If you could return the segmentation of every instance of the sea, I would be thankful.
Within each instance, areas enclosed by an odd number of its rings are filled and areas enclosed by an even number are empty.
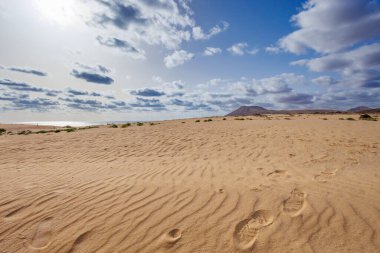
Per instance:
[[[32,125],[47,126],[66,127],[64,126],[79,127],[93,126],[100,125],[116,124],[135,123],[132,121],[117,121],[101,122],[97,122],[77,121],[30,121],[28,122],[16,122],[6,123],[9,124],[23,124]]]

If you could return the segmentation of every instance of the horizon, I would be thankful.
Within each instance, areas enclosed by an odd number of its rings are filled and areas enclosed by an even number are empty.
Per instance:
[[[92,122],[132,121],[149,121],[216,116],[223,116],[243,106],[259,106],[269,109],[283,110],[322,109],[346,110],[361,106],[380,108],[380,5],[378,0],[353,0],[348,3],[344,0],[301,0],[285,2],[259,0],[250,2],[239,0],[231,2],[188,0],[17,0],[0,2],[0,27],[2,34],[0,69],[0,107],[2,122],[65,121]]]

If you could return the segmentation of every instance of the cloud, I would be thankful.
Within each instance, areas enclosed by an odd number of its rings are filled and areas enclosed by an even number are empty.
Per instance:
[[[90,66],[76,62],[78,63],[75,64],[83,69],[88,70],[94,72],[99,72],[105,74],[110,72],[110,70],[106,67],[102,65],[92,66]]]
[[[233,45],[229,48],[227,49],[231,54],[236,55],[243,55],[245,54],[245,50],[248,46],[248,44],[243,42],[239,43],[237,43]]]
[[[182,65],[186,62],[191,60],[194,56],[195,55],[184,50],[176,50],[171,54],[165,57],[164,59],[164,63],[167,68],[173,68],[177,66]]]
[[[116,38],[111,38],[105,39],[101,36],[97,36],[97,40],[100,44],[101,45],[112,48],[116,48],[127,54],[131,57],[137,59],[145,59],[145,51],[137,48],[133,46],[129,43],[127,41]]]
[[[292,17],[292,21],[299,29],[282,38],[279,42],[280,46],[285,50],[296,54],[305,53],[308,49],[312,49],[317,52],[322,53],[333,53],[350,47],[365,40],[377,38],[380,34],[380,7],[377,1],[359,0],[352,0],[348,1],[344,0],[310,0],[305,3],[302,11]]]
[[[244,54],[249,54],[254,55],[258,53],[259,51],[259,49],[248,49],[249,45],[248,44],[244,42],[240,42],[233,45],[227,49],[232,55],[241,56],[246,55]]]
[[[38,76],[47,76],[47,73],[37,70],[24,68],[16,67],[8,67],[10,68],[5,68],[10,71],[23,73],[28,74],[30,74]]]
[[[297,30],[284,37],[279,40],[278,45],[285,51],[297,54],[301,54],[306,53],[311,50],[318,54],[314,58],[297,60],[291,63],[292,65],[305,66],[310,70],[316,72],[334,72],[339,74],[341,78],[339,82],[325,76],[311,81],[315,84],[322,84],[344,86],[352,88],[380,88],[380,44],[378,41],[380,34],[380,6],[378,1],[356,0],[349,1],[341,0],[329,1],[331,0],[308,0],[300,12],[292,17],[292,21],[296,24]]]
[[[173,105],[180,107],[184,107],[186,111],[194,111],[198,110],[207,111],[213,111],[215,110],[206,103],[192,101],[180,99],[175,98],[177,99],[174,99],[170,100],[170,104]]]
[[[289,104],[301,105],[312,104],[313,102],[313,96],[309,94],[299,93],[292,93],[294,94],[290,94],[278,97],[276,100],[280,103]]]
[[[92,21],[90,24],[106,28],[112,28],[123,31],[123,33],[119,33],[123,40],[131,42],[130,44],[138,45],[144,43],[151,45],[162,45],[169,49],[176,49],[184,41],[189,41],[191,38],[191,29],[195,26],[195,22],[192,17],[192,13],[186,1],[180,1],[168,0],[162,1],[140,0],[127,0],[123,1],[117,0],[96,0],[97,6],[94,7],[94,13]]]
[[[45,90],[41,88],[34,87],[28,84],[22,82],[18,82],[7,79],[4,79],[0,80],[0,85],[6,86],[12,90],[25,91],[41,92],[45,92]]]
[[[192,30],[193,38],[196,40],[205,40],[209,39],[214,36],[218,34],[227,30],[229,26],[230,25],[226,22],[223,22],[219,25],[217,25],[210,29],[208,33],[204,33],[203,29],[201,27],[197,26],[193,27]]]
[[[89,111],[101,111],[110,110],[119,111],[124,110],[129,108],[126,104],[121,102],[122,101],[111,101],[111,103],[107,103],[94,99],[72,98],[59,98],[59,100],[65,102],[65,106],[76,109],[80,110]]]
[[[109,24],[117,27],[121,29],[127,29],[130,24],[143,24],[148,21],[142,17],[142,14],[139,9],[132,5],[125,4],[121,2],[117,1],[97,0],[97,1],[105,6],[109,9],[110,13],[104,13],[97,15],[97,22],[104,25]]]
[[[44,77],[48,75],[47,73],[42,71],[28,68],[14,67],[9,67],[1,66],[0,64],[0,69],[8,70],[9,71],[22,73],[34,75]]]
[[[222,53],[222,49],[218,48],[210,47],[206,47],[203,54],[205,56],[211,56]]]
[[[158,99],[149,99],[141,98],[137,97],[135,102],[133,102],[129,103],[130,106],[134,108],[153,109],[151,110],[159,111],[166,110],[166,106]]]
[[[43,111],[48,111],[52,109],[56,109],[59,105],[59,102],[55,101],[45,98],[30,98],[29,95],[25,94],[6,93],[2,95],[4,96],[0,96],[0,100],[11,102],[5,107],[4,106],[5,109],[10,110],[22,110]]]
[[[88,82],[99,84],[103,84],[108,85],[112,84],[114,81],[113,79],[107,76],[102,75],[94,73],[86,72],[79,72],[79,71],[74,69],[70,74],[79,79],[82,79]]]
[[[329,76],[322,76],[315,78],[311,80],[313,84],[314,83],[315,84],[328,86],[333,85],[338,83],[339,82],[335,79]]]
[[[76,90],[69,88],[67,91],[68,94],[74,96],[87,96],[100,97],[103,96],[99,93],[94,92],[90,92],[84,91]]]
[[[297,86],[305,84],[306,78],[302,75],[297,75],[293,73],[284,73],[279,75],[271,77],[259,79],[252,79],[252,83],[237,83],[237,85],[241,87],[246,93],[247,95],[251,96],[255,96],[269,94],[290,93],[293,89],[289,86]]]
[[[319,96],[317,102],[323,106],[335,108],[338,106],[348,109],[353,107],[353,105],[365,105],[375,107],[379,107],[380,95],[380,90],[376,90],[370,89],[372,90],[332,90]]]
[[[50,109],[55,108],[60,104],[56,101],[54,101],[44,98],[37,98],[33,99],[22,99],[15,101],[14,102],[15,107],[18,109],[38,109],[44,111]]]
[[[276,46],[269,46],[265,48],[265,51],[270,54],[279,54],[281,52],[281,48]]]
[[[292,63],[295,65],[307,66],[310,70],[318,72],[337,72],[341,74],[343,78],[343,83],[347,85],[371,88],[380,87],[380,43],[376,43],[367,45],[345,52],[328,54],[328,55],[317,58],[307,60],[307,59],[297,61]]]
[[[130,93],[131,95],[147,97],[157,97],[165,95],[165,93],[157,90],[148,88],[143,88],[145,89],[135,90],[131,91]]]
[[[42,93],[49,92],[53,94],[54,93],[56,94],[58,91],[46,89],[41,88],[33,86],[29,84],[21,82],[14,81],[7,79],[0,79],[0,85],[6,86],[8,88],[14,90],[26,92],[37,92]]]

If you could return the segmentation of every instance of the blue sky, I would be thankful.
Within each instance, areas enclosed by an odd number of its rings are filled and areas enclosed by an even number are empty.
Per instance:
[[[258,105],[275,109],[308,108],[329,108],[346,109],[360,105],[380,107],[380,6],[378,0],[305,0],[295,1],[261,0],[250,1],[186,0],[15,0],[0,2],[0,110],[3,121],[72,120],[106,121],[111,120],[151,120],[226,114],[242,105]]]

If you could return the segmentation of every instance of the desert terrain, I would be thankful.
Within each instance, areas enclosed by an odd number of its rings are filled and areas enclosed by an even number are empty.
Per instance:
[[[191,253],[222,252],[312,252],[319,253],[355,252],[377,253],[380,248],[380,121],[358,120],[358,115],[273,115],[268,117],[246,116],[242,118],[228,117],[216,117],[206,122],[202,119],[163,121],[158,124],[112,128],[105,126],[81,131],[22,135],[0,135],[0,253],[33,252],[121,252],[187,252]],[[18,131],[17,127],[11,125],[12,131]],[[348,116],[357,120],[345,120]],[[0,127],[7,129],[7,124]]]

